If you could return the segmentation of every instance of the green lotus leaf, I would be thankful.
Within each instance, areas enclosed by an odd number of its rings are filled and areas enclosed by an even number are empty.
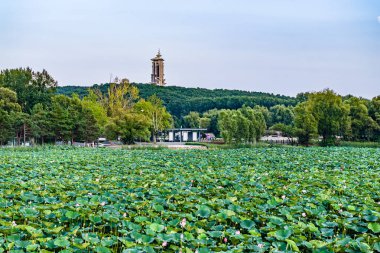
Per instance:
[[[54,245],[59,246],[57,247],[61,247],[63,248],[68,247],[70,246],[70,242],[64,237],[60,237],[54,240]]]
[[[375,233],[380,233],[380,223],[369,223],[368,226],[369,229]]]
[[[201,217],[203,218],[207,218],[209,217],[211,213],[211,209],[209,207],[205,206],[201,206],[196,213],[196,215]]]
[[[27,246],[26,245],[26,250],[27,252],[31,252],[36,251],[39,247],[39,245],[37,244],[31,244]]]
[[[75,243],[72,245],[82,250],[86,249],[90,244],[91,243]]]
[[[102,218],[99,216],[91,214],[89,217],[89,219],[92,223],[97,224],[101,223],[102,222]]]
[[[139,216],[134,218],[135,222],[140,223],[145,223],[143,222],[148,221],[148,218],[147,217]]]
[[[100,253],[110,253],[113,252],[109,249],[103,246],[98,246],[95,248],[95,252]]]
[[[201,253],[210,253],[211,251],[209,248],[203,247],[201,248],[200,248],[198,252]]]
[[[67,211],[65,214],[66,217],[70,219],[77,219],[75,218],[79,217],[79,213],[71,211]]]
[[[373,249],[379,252],[380,252],[380,242],[378,242],[373,245]]]
[[[277,240],[279,240],[283,241],[290,237],[292,235],[292,231],[288,229],[282,229],[284,230],[279,230],[275,232],[275,236]]]
[[[270,216],[270,222],[277,225],[282,225],[284,223],[284,219],[283,219],[279,217],[272,216],[271,218]]]
[[[297,245],[294,241],[288,239],[284,240],[286,241],[288,245],[292,248],[292,250],[296,252],[300,252],[300,251]]]
[[[156,232],[160,232],[164,230],[165,226],[160,224],[154,223],[153,223],[149,225],[149,227],[152,231]]]
[[[146,235],[142,235],[142,239],[141,241],[146,244],[149,244],[153,242],[154,241],[154,237]]]
[[[255,226],[255,223],[253,221],[249,220],[245,220],[241,222],[240,225],[241,227],[245,229],[250,230]]]
[[[102,246],[106,247],[110,247],[115,244],[115,240],[110,237],[106,238],[103,238],[101,241]]]
[[[363,217],[366,221],[373,222],[377,221],[378,219],[378,217],[374,215],[368,215]]]
[[[224,234],[220,231],[210,231],[206,233],[208,234],[208,235],[213,238],[219,238]]]
[[[153,208],[154,210],[159,212],[164,211],[164,207],[162,205],[156,204],[152,206],[154,207]]]

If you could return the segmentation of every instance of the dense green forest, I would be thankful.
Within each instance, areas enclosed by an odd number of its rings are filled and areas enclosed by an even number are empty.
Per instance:
[[[234,90],[190,88],[172,86],[164,87],[148,84],[130,84],[128,79],[117,79],[109,84],[95,85],[91,87],[57,86],[57,81],[52,78],[46,70],[36,72],[29,68],[1,70],[0,75],[0,145],[12,143],[22,144],[29,141],[35,143],[57,142],[72,143],[78,141],[87,143],[96,141],[101,136],[127,143],[133,143],[137,140],[154,141],[162,132],[171,127],[207,128],[208,132],[222,138],[226,143],[255,143],[268,131],[279,131],[293,141],[295,136],[300,144],[307,145],[317,142],[322,145],[337,145],[340,140],[353,141],[380,141],[380,96],[369,99],[352,96],[342,96],[329,89],[317,92],[300,93],[295,97],[290,97],[265,93]]]
[[[146,99],[154,94],[161,99],[169,112],[176,118],[181,118],[193,111],[201,113],[214,109],[239,109],[244,105],[252,107],[257,105],[269,108],[275,105],[295,106],[299,101],[297,98],[260,92],[253,92],[237,90],[215,89],[213,90],[201,88],[189,88],[174,86],[170,86],[164,87],[151,84],[137,84],[133,83],[139,90],[140,97]],[[82,97],[88,94],[89,87],[71,86],[63,86],[61,87],[57,87],[57,93],[69,96],[75,93]],[[100,85],[93,85],[90,89],[100,89],[103,93],[107,91],[109,84],[104,84]]]

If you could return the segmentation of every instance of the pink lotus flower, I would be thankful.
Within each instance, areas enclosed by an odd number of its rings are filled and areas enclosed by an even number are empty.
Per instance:
[[[302,216],[305,217],[307,216],[306,213],[302,213]]]
[[[259,248],[263,248],[265,246],[261,243],[259,243],[258,246]]]
[[[224,238],[223,241],[225,243],[227,243],[228,239],[226,238]]]
[[[283,194],[281,198],[284,200],[285,200],[286,196],[284,195]]]
[[[240,235],[240,230],[238,230],[234,233],[237,235]]]
[[[181,222],[180,223],[180,224],[183,229],[186,225],[186,218],[183,218]]]
[[[162,247],[166,247],[167,245],[167,241],[165,241],[162,243]]]
[[[106,204],[106,202],[101,202],[100,204],[101,206],[105,206]]]

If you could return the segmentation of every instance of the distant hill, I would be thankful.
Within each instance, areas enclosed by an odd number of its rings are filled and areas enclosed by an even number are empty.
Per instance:
[[[164,101],[166,107],[171,114],[179,118],[187,114],[191,111],[196,111],[201,113],[215,108],[218,109],[235,109],[240,108],[244,105],[251,106],[259,105],[261,106],[270,107],[279,104],[283,104],[287,106],[295,106],[298,102],[297,98],[287,96],[270,94],[270,93],[244,91],[238,90],[216,89],[212,90],[203,88],[189,88],[174,86],[158,86],[150,84],[137,84],[133,84],[140,90],[140,97],[147,98],[152,95],[155,94]],[[88,93],[88,89],[99,89],[103,92],[107,91],[109,84],[103,84],[101,85],[94,85],[91,87],[69,86],[58,87],[57,93],[70,96],[75,93],[82,97]]]

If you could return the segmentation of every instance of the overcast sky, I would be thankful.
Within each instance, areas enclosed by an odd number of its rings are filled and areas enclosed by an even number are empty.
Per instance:
[[[26,0],[0,0],[0,69],[31,66],[35,70],[46,69],[62,85],[77,85],[86,86],[109,81],[110,75],[129,78],[133,82],[150,82],[151,60],[160,48],[166,64],[166,78],[168,85],[192,87],[239,89],[289,95],[295,95],[300,92],[321,90],[328,87],[343,95],[352,94],[369,98],[380,94],[380,0],[374,0],[170,0]]]

